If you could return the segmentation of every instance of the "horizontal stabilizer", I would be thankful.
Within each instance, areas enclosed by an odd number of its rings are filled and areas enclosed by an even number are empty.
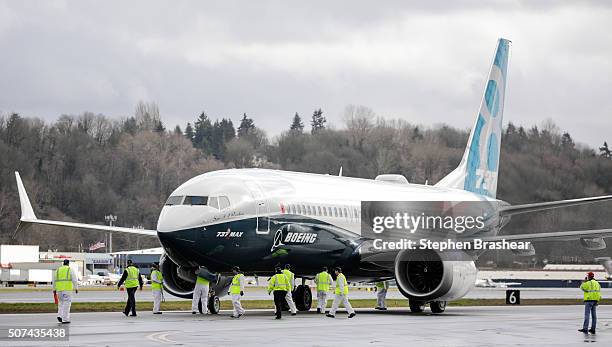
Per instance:
[[[608,195],[606,196],[592,197],[557,201],[538,203],[519,205],[510,206],[502,207],[499,212],[500,216],[510,216],[518,214],[527,213],[559,208],[563,207],[572,206],[597,202],[609,200],[612,200],[612,195]]]

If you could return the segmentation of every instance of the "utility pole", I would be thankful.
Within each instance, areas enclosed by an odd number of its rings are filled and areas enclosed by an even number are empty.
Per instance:
[[[111,227],[114,226],[114,222],[116,222],[117,218],[117,216],[110,214],[105,216],[105,221],[107,221]],[[108,237],[109,242],[107,247],[108,253],[112,253],[112,232],[109,232]]]

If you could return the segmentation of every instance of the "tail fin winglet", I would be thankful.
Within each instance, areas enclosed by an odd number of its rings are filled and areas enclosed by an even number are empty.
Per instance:
[[[31,221],[37,219],[34,212],[28,196],[24,186],[21,178],[19,172],[16,171],[15,173],[17,184],[18,192],[21,208],[21,216],[20,221]]]
[[[458,167],[436,184],[436,186],[466,190],[479,194],[495,198],[496,194],[503,115],[510,41],[500,37],[498,41],[478,115],[471,131],[463,157]]]

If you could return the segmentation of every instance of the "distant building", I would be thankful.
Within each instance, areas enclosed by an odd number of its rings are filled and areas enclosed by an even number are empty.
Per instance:
[[[159,247],[160,248],[155,248],[131,251],[113,252],[112,254],[114,261],[114,266],[118,273],[122,272],[126,267],[128,258],[140,269],[141,274],[148,276],[150,275],[150,265],[155,262],[159,262],[160,258],[163,253],[163,248]]]

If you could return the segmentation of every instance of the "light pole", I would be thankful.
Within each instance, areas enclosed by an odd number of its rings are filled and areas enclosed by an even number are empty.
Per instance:
[[[105,221],[107,221],[112,228],[114,222],[116,222],[117,218],[117,216],[110,214],[105,216]],[[109,240],[107,249],[108,251],[108,253],[112,253],[112,232],[109,232],[108,240]]]

